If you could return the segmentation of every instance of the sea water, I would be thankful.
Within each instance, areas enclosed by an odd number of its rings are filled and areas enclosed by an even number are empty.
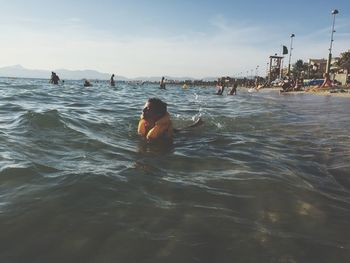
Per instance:
[[[271,91],[251,93],[239,88],[237,96],[215,96],[215,87],[191,87],[185,90],[178,86],[168,85],[166,90],[160,90],[157,84],[118,83],[113,89],[105,82],[93,82],[94,87],[84,88],[81,81],[68,81],[59,85],[48,84],[48,80],[18,79],[0,78],[0,262],[177,262],[350,262],[350,99],[344,98],[304,94],[284,95]],[[176,134],[173,144],[149,144],[137,135],[137,124],[145,101],[151,97],[157,97],[166,101],[175,127],[183,127],[200,118],[205,122],[202,126]]]

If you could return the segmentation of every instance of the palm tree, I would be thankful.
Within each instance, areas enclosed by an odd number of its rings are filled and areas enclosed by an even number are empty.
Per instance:
[[[339,68],[347,70],[348,75],[349,74],[350,68],[350,50],[349,50],[346,52],[341,53],[339,60],[336,62],[336,66],[340,67]]]

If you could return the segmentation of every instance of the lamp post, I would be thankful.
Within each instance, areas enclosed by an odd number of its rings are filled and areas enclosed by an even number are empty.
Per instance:
[[[291,61],[293,46],[292,48],[293,43],[293,39],[295,36],[295,34],[291,34],[290,36],[291,40],[290,45],[289,60],[288,65],[288,76],[290,75]]]
[[[266,75],[268,78],[269,74],[269,62],[267,62],[266,69]]]
[[[331,38],[329,52],[327,64],[326,73],[329,73],[331,64],[332,56],[332,51],[333,41],[334,41],[333,37],[335,30],[334,31],[335,21],[335,17],[339,12],[336,8],[334,11],[333,9],[331,13],[333,16],[333,20],[331,32]]]

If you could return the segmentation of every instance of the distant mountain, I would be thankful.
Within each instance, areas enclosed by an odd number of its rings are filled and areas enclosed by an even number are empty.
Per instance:
[[[51,76],[51,72],[44,70],[33,70],[27,69],[23,67],[20,65],[13,65],[15,66],[11,66],[0,68],[0,76],[7,77],[13,77],[32,78],[48,78]]]
[[[54,70],[61,79],[70,79],[74,80],[87,79],[92,79],[109,80],[111,76],[111,74],[107,73],[103,73],[93,70],[73,70],[61,69],[57,69],[55,70]],[[51,72],[50,71],[49,76],[51,76]]]
[[[41,70],[27,69],[20,65],[11,66],[0,68],[0,76],[5,77],[35,78],[49,79],[51,75],[51,71],[47,70]],[[56,72],[61,79],[70,79],[74,80],[85,79],[99,79],[103,80],[104,79],[109,81],[111,74],[107,73],[103,73],[93,70],[74,70],[58,69],[52,71]],[[127,80],[127,78],[120,76],[116,76],[115,79],[120,80]]]
[[[20,65],[14,65],[0,68],[0,77],[9,77],[28,78],[32,78],[49,79],[51,76],[51,70],[43,70],[27,69]],[[58,69],[52,70],[57,73],[61,80],[73,80],[90,79],[109,80],[112,74],[108,73],[103,73],[93,70],[76,70]],[[125,77],[116,75],[114,80],[121,81],[143,81],[158,82],[163,76],[144,77],[139,77],[130,79]],[[164,76],[168,80],[182,81],[183,80],[196,80],[191,77],[178,77]],[[203,80],[215,80],[218,78],[212,77],[208,78],[203,78]]]

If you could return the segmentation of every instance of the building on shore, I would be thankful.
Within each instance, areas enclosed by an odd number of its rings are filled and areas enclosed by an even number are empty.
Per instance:
[[[308,72],[308,77],[311,78],[323,78],[324,73],[326,72],[327,66],[327,59],[309,59],[308,62],[308,67],[309,65]]]

